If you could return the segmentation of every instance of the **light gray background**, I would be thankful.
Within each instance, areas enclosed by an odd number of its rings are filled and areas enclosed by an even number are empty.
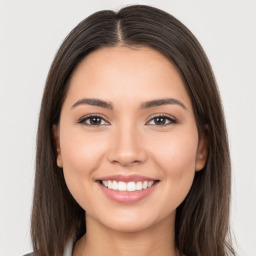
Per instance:
[[[233,170],[232,222],[232,229],[236,237],[237,245],[241,256],[256,256],[256,230],[256,170],[254,161],[256,157],[256,81],[255,77],[256,69],[255,35],[256,29],[256,6],[255,1],[245,0],[238,1],[234,0],[175,0],[155,1],[101,0],[85,1],[49,0],[40,1],[28,0],[0,0],[0,174],[0,255],[18,256],[31,251],[29,222],[30,216],[34,174],[35,141],[40,101],[47,73],[56,51],[65,37],[75,25],[91,13],[103,9],[118,9],[123,6],[136,3],[154,5],[172,14],[190,28],[202,44],[213,66],[222,97],[226,116],[230,141]]]

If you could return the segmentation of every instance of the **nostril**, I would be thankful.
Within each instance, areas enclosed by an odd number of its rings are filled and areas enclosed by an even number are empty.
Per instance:
[[[112,145],[111,149],[109,149],[107,159],[113,164],[118,164],[122,166],[130,166],[137,165],[142,163],[146,161],[147,156],[146,152],[142,145],[136,145],[139,144],[137,139],[135,140],[131,138],[129,140],[127,139],[124,140],[120,138],[119,142],[115,145]]]

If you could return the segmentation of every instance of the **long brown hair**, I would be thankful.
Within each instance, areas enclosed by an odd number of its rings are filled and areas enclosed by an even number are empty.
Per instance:
[[[186,198],[176,211],[175,236],[176,247],[184,254],[188,256],[213,256],[236,255],[229,240],[229,214],[231,174],[229,151],[225,122],[218,90],[210,64],[200,44],[190,31],[180,22],[169,14],[156,8],[142,5],[134,5],[122,9],[117,12],[111,11],[101,11],[93,14],[77,25],[66,38],[57,52],[49,72],[42,101],[38,128],[35,183],[33,205],[31,231],[33,246],[37,255],[59,256],[63,254],[64,247],[69,239],[77,240],[86,232],[85,217],[85,212],[72,197],[66,185],[62,170],[56,166],[56,149],[52,129],[54,124],[58,124],[61,110],[68,88],[68,81],[72,73],[81,60],[91,52],[99,48],[119,45],[151,47],[167,57],[178,69],[183,79],[185,87],[192,103],[199,133],[205,132],[208,143],[208,158],[204,170],[196,173],[192,187]]]

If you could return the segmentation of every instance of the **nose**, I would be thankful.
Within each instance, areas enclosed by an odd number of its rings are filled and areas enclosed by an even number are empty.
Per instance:
[[[108,160],[112,163],[127,167],[130,166],[138,165],[146,161],[147,156],[145,148],[143,146],[142,137],[139,133],[138,129],[133,125],[127,125],[122,127],[116,128],[111,137],[108,154]]]

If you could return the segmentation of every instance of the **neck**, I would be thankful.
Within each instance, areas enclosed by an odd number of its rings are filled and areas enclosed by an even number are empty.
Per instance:
[[[74,250],[73,256],[88,256],[92,255],[97,256],[111,256],[115,255],[122,256],[126,256],[130,255],[137,256],[160,256],[174,256],[179,255],[175,247],[174,224],[175,220],[175,216],[170,216],[161,222],[154,225],[147,229],[135,232],[121,232],[110,229],[97,222],[87,215],[86,220],[87,233],[76,243]]]

